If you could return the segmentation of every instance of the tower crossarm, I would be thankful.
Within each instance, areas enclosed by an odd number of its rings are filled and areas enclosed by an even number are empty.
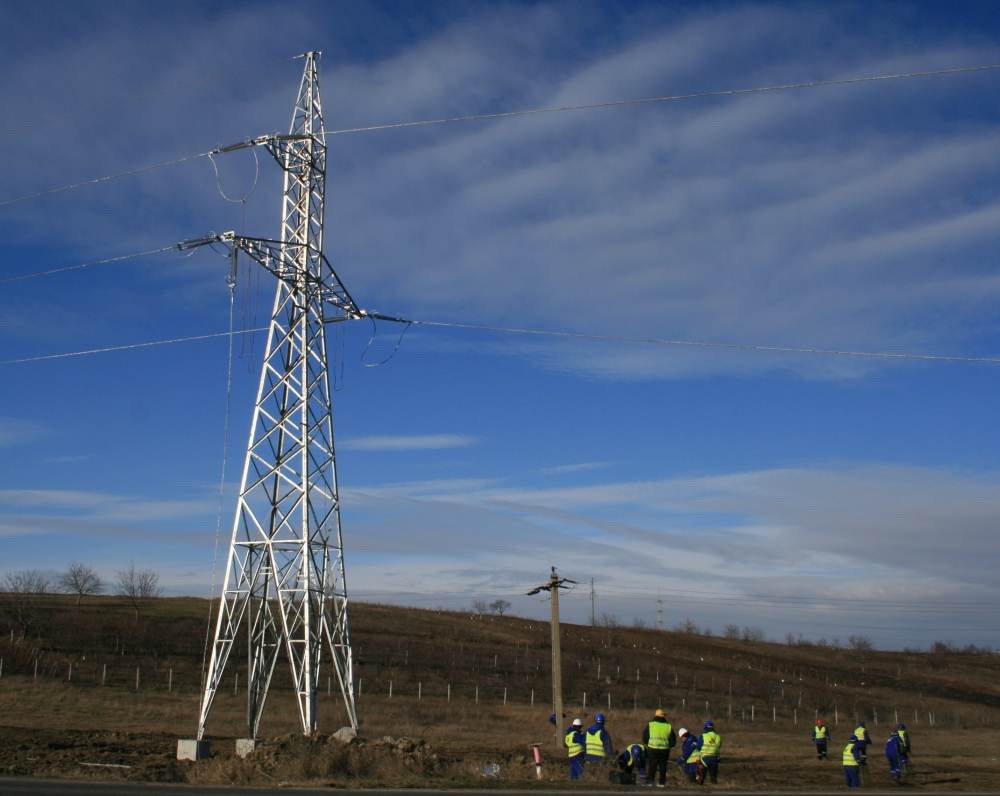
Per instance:
[[[326,322],[361,319],[367,314],[355,301],[325,255],[305,244],[241,236],[230,231],[215,235],[183,241],[176,244],[178,249],[187,250],[218,243],[243,252],[273,275],[295,289],[303,288],[308,296],[317,295],[335,313],[325,318]],[[318,277],[300,267],[302,259],[298,251],[304,247],[323,262],[323,270]]]

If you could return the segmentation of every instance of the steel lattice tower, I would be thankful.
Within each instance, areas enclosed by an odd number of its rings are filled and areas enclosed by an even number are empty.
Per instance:
[[[223,236],[234,248],[244,251],[277,277],[277,286],[244,465],[208,672],[200,710],[198,738],[203,739],[209,713],[239,632],[245,627],[248,638],[248,735],[256,739],[268,691],[282,647],[289,662],[304,735],[312,735],[317,728],[317,694],[321,665],[329,659],[339,684],[351,726],[358,728],[353,681],[353,669],[334,444],[331,394],[325,323],[359,317],[359,310],[322,253],[326,175],[326,146],[317,70],[318,52],[305,53],[305,66],[288,136],[273,136],[261,141],[285,171],[279,241]]]

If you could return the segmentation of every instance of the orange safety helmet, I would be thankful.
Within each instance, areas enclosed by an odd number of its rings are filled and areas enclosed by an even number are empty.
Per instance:
[[[823,721],[822,719],[817,719],[815,723],[816,723],[817,726],[822,726],[824,722]]]

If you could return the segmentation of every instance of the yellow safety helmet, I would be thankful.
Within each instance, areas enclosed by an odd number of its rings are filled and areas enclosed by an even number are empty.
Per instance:
[[[655,712],[655,717],[659,717],[662,718],[666,716],[665,712],[662,708],[658,708]]]

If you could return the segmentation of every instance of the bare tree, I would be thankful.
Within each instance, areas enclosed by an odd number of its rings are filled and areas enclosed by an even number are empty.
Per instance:
[[[631,626],[635,629],[645,629],[647,626],[645,620],[639,617],[635,617],[632,621],[632,625]]]
[[[732,624],[727,624],[724,629],[724,638],[731,640],[740,640],[740,629],[738,625]]]
[[[127,598],[134,610],[136,619],[138,619],[140,609],[144,606],[147,601],[160,595],[162,591],[158,585],[158,574],[151,570],[138,570],[131,563],[129,569],[118,571],[116,593]]]
[[[765,639],[765,633],[761,628],[757,627],[743,626],[741,633],[742,640],[746,642],[755,643],[763,642]]]
[[[871,651],[873,648],[873,644],[869,636],[863,635],[852,635],[848,637],[848,644],[851,649],[857,652],[863,653]]]
[[[478,600],[473,600],[471,604],[472,610],[475,614],[480,615],[485,614],[489,610],[489,606],[486,601],[477,599]]]
[[[49,579],[39,571],[34,569],[11,572],[5,576],[3,586],[5,593],[5,613],[22,638],[29,632],[36,622],[39,596],[49,591]]]
[[[496,614],[502,617],[506,611],[510,609],[511,603],[503,599],[497,599],[489,604],[489,608]]]
[[[699,633],[699,627],[693,620],[687,617],[675,626],[675,631],[681,633],[694,635]]]
[[[104,583],[95,570],[79,562],[73,562],[66,571],[59,576],[59,584],[65,592],[76,595],[76,603],[77,607],[84,596],[96,595],[104,592]]]
[[[602,613],[598,620],[598,625],[607,628],[615,628],[619,627],[620,623],[616,615],[612,613]]]

